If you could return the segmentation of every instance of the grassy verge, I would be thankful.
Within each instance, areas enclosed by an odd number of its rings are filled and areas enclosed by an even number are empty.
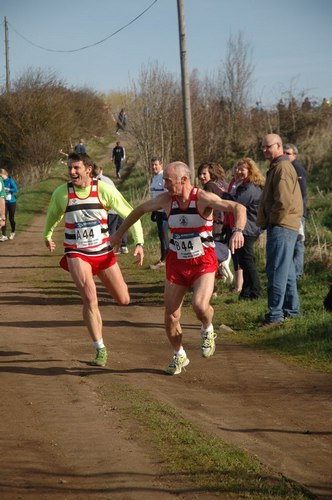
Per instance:
[[[123,414],[123,418],[128,418],[136,422],[135,439],[147,439],[151,441],[161,459],[172,483],[179,492],[190,485],[194,485],[195,491],[208,492],[216,494],[226,494],[235,498],[267,499],[265,498],[296,499],[314,498],[306,490],[281,476],[277,476],[248,454],[237,448],[227,444],[216,438],[211,437],[183,418],[179,412],[167,404],[154,400],[147,391],[133,389],[128,386],[112,381],[112,384],[105,384],[99,388],[99,394],[105,404],[116,405],[117,410]],[[141,432],[136,432],[138,423]]]
[[[290,361],[332,374],[332,315],[323,309],[323,299],[327,292],[326,275],[319,273],[317,274],[304,276],[298,285],[301,307],[301,316],[287,321],[278,328],[266,331],[260,329],[266,308],[266,296],[258,301],[239,301],[237,296],[230,291],[228,286],[218,284],[218,296],[213,302],[215,313],[214,321],[216,326],[224,324],[232,328],[234,332],[219,334],[224,338],[235,340],[257,348],[263,349],[282,356]],[[264,278],[262,274],[262,281],[264,284]]]

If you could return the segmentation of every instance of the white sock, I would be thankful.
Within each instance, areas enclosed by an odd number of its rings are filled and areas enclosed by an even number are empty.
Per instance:
[[[182,356],[186,356],[186,353],[182,346],[181,347],[179,350],[180,351],[174,351],[174,354]]]
[[[211,323],[207,328],[203,329],[205,328],[201,327],[201,334],[208,333],[214,332],[213,331],[213,326]]]
[[[94,347],[97,349],[104,348],[105,346],[103,340],[103,338],[102,338],[99,340],[94,342]]]

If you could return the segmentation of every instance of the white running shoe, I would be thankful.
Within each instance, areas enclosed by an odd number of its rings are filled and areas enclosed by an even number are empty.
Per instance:
[[[0,242],[7,241],[8,239],[8,237],[4,235],[3,234],[0,238]]]
[[[212,356],[214,354],[215,350],[215,339],[217,336],[215,332],[213,331],[209,332],[205,332],[201,334],[201,352],[203,357],[208,358]]]
[[[165,372],[170,375],[176,375],[181,373],[182,369],[183,369],[190,363],[189,358],[185,355],[174,354],[174,355],[169,365],[166,367]]]
[[[15,232],[11,232],[13,233],[10,233],[9,240],[13,240],[15,236]]]

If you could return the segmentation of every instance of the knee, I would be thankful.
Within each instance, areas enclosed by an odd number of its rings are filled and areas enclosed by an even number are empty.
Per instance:
[[[130,301],[130,296],[128,290],[121,295],[116,298],[116,301],[118,305],[124,306],[129,305]]]
[[[194,301],[193,300],[192,305],[193,309],[197,317],[201,317],[207,314],[208,311],[211,306],[207,303],[207,304],[205,303]]]
[[[179,322],[180,318],[180,314],[178,313],[168,313],[166,310],[165,313],[165,324],[166,326],[173,325],[177,324]]]
[[[130,298],[129,297],[125,297],[123,298],[119,298],[121,299],[117,300],[117,304],[123,306],[129,305],[130,301]]]

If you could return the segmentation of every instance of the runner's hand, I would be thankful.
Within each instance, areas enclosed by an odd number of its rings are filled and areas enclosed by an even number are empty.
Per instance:
[[[244,244],[244,237],[242,232],[238,231],[232,234],[229,244],[229,249],[230,249],[232,254],[234,254],[237,249],[241,248]]]
[[[135,263],[137,266],[142,266],[144,258],[144,251],[142,246],[141,245],[137,245],[134,252],[134,256],[137,256],[137,261],[136,259]]]
[[[56,247],[56,243],[52,240],[45,240],[46,247],[52,252],[54,251]]]

